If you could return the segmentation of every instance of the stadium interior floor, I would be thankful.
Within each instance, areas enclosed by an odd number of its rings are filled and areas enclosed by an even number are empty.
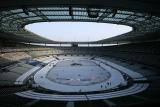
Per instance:
[[[133,107],[137,105],[142,105],[140,106],[148,105],[152,106],[160,103],[160,99],[159,98],[160,94],[159,92],[160,88],[158,79],[156,78],[160,78],[159,73],[158,75],[158,70],[157,68],[149,67],[146,65],[135,63],[128,61],[121,60],[110,58],[104,58],[106,59],[120,65],[130,69],[132,70],[136,70],[136,72],[140,72],[150,80],[152,80],[152,83],[151,83],[149,88],[145,91],[144,92],[133,95],[121,97],[119,98],[115,98],[103,100],[87,101],[66,102],[58,101],[37,100],[33,99],[22,98],[13,94],[9,95],[3,96],[0,95],[0,106],[3,107],[37,107],[41,106],[46,107],[112,107],[116,106],[121,107],[121,106],[125,107],[126,106]]]

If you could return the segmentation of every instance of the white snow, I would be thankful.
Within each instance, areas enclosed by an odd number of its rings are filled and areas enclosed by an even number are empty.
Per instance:
[[[59,60],[59,63],[57,60],[57,64],[53,64],[49,64],[35,74],[34,79],[36,83],[37,84],[42,87],[47,89],[54,90],[62,92],[83,92],[100,91],[109,89],[114,88],[119,85],[124,81],[122,74],[118,71],[106,65],[96,61],[92,60],[86,60],[76,57],[74,61],[74,58],[65,60]],[[69,65],[75,62],[84,64],[81,66],[76,66],[72,67]],[[85,79],[90,80],[88,81],[82,81],[80,80]],[[51,62],[53,63],[55,61]]]

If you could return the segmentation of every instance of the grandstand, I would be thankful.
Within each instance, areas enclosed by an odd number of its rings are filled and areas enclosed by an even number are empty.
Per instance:
[[[40,0],[36,1],[30,0],[11,0],[13,1],[7,0],[4,1],[0,1],[0,107],[50,107],[54,106],[63,107],[123,107],[150,106],[159,106],[160,102],[160,84],[160,74],[159,70],[160,66],[160,9],[158,0],[91,0],[93,1],[87,0],[78,1],[72,0]],[[51,40],[26,30],[24,26],[39,22],[83,22],[106,23],[110,23],[120,25],[126,25],[132,27],[133,30],[127,33],[97,41],[88,41],[80,42],[74,41],[70,42],[66,41],[57,41]]]

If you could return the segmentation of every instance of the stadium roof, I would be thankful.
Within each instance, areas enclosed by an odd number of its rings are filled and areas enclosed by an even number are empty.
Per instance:
[[[114,0],[116,1],[110,0],[82,0],[81,2],[76,0],[40,0],[36,1],[30,0],[15,0],[9,1],[11,0],[7,0],[3,1],[0,1],[0,22],[1,20],[0,26],[1,38],[12,39],[21,42],[47,43],[58,43],[58,42],[46,39],[30,32],[26,31],[24,28],[25,25],[37,22],[43,22],[72,21],[89,22],[108,23],[121,24],[131,26],[135,29],[133,31],[126,34],[120,35],[119,36],[91,43],[106,43],[125,42],[142,41],[150,39],[151,40],[156,40],[160,38],[155,35],[148,35],[151,33],[158,32],[160,28],[160,9],[159,5],[158,0]]]

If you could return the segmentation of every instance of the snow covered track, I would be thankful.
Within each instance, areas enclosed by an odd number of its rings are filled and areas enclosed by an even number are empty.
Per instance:
[[[38,71],[34,76],[34,81],[38,87],[36,88],[42,88],[45,90],[49,90],[51,93],[36,91],[30,90],[18,93],[15,94],[22,97],[24,97],[34,99],[48,100],[69,101],[76,101],[91,100],[106,99],[124,96],[135,94],[144,91],[150,85],[147,83],[131,83],[131,81],[138,80],[148,80],[139,73],[133,71],[108,61],[101,58],[97,58],[91,59],[88,57],[63,57],[58,60],[54,60],[47,65],[43,68]],[[28,77],[26,73],[26,77],[24,74],[22,81],[23,80]]]
[[[64,95],[50,94],[46,94],[34,92],[31,90],[23,92],[17,93],[15,94],[23,97],[34,99],[47,100],[65,101],[81,101],[92,100],[107,99],[112,98],[125,96],[135,94],[143,91],[150,85],[146,84],[134,84],[133,86],[127,89],[113,92],[106,93],[94,94],[89,94],[83,95],[85,94],[79,95]]]

